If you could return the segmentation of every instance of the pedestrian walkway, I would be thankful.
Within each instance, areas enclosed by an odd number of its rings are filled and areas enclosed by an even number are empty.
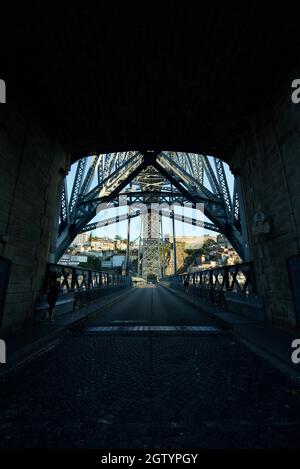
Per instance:
[[[41,321],[9,334],[0,337],[6,341],[7,355],[7,365],[2,365],[0,369],[0,374],[18,361],[22,359],[27,355],[33,353],[45,344],[58,337],[68,328],[77,326],[91,318],[97,313],[105,308],[110,306],[132,292],[131,288],[121,291],[113,292],[98,301],[76,310],[54,317],[53,323],[48,320]]]
[[[292,362],[291,357],[293,350],[291,346],[293,341],[298,338],[300,339],[300,333],[287,330],[267,322],[259,322],[255,319],[251,320],[235,313],[231,313],[218,306],[210,304],[199,298],[194,298],[183,292],[177,289],[167,288],[175,295],[179,298],[183,299],[187,302],[196,306],[202,310],[226,322],[236,336],[245,341],[245,343],[258,353],[262,354],[273,362],[276,366],[285,368],[285,372],[289,370],[297,380],[298,373],[300,377],[300,365],[296,365]]]
[[[88,320],[70,328],[33,357],[0,378],[0,448],[154,448],[276,448],[299,447],[300,417],[300,386],[262,356],[240,341],[233,329],[229,329],[224,321],[182,297],[162,287],[133,289],[109,307],[104,308]],[[142,330],[133,333],[130,329],[136,327]]]

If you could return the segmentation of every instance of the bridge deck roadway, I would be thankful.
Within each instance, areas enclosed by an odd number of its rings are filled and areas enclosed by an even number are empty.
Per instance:
[[[165,448],[248,447],[299,447],[300,417],[300,392],[286,376],[244,345],[227,329],[223,329],[223,323],[160,287],[149,286],[135,289],[118,302],[79,328],[67,332],[21,366],[0,378],[0,447]],[[217,329],[217,333],[188,332],[183,327],[183,332],[163,331],[133,333],[125,328],[136,326],[209,326]],[[98,330],[102,327],[112,328],[104,333]]]
[[[135,288],[125,299],[115,304],[113,308],[108,308],[98,316],[96,320],[90,322],[90,325],[111,325],[124,324],[155,325],[168,326],[175,325],[198,325],[207,324],[216,325],[223,328],[226,323],[203,311],[199,311],[198,307],[186,303],[186,301],[171,293],[167,289],[150,284],[145,284],[147,285]]]

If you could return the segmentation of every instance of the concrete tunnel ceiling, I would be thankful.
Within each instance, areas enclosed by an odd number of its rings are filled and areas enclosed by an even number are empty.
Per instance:
[[[167,13],[142,6],[138,10],[127,4],[92,7],[92,3],[79,7],[74,5],[46,11],[44,5],[36,4],[34,9],[28,2],[18,5],[19,16],[7,13],[1,32],[5,46],[1,52],[2,71],[8,71],[6,76],[8,100],[20,109],[27,109],[51,135],[58,139],[73,160],[94,152],[101,153],[131,150],[161,149],[213,154],[227,160],[252,116],[268,103],[289,78],[288,72],[293,70],[299,43],[299,18],[288,6],[269,5],[263,6],[258,2],[240,2],[239,6],[217,1],[194,8],[172,4]],[[10,26],[10,17],[15,27]]]

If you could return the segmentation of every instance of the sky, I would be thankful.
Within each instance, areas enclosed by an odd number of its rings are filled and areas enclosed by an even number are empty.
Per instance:
[[[93,236],[106,237],[114,239],[116,235],[120,236],[125,239],[127,236],[127,220],[115,224],[93,230]],[[175,221],[175,232],[177,237],[186,236],[201,236],[205,234],[215,234],[214,232],[184,223],[179,221]],[[106,219],[117,215],[121,215],[127,212],[127,206],[121,207],[100,211],[90,223]],[[186,207],[175,207],[175,213],[189,217],[195,218],[198,220],[209,221],[200,211]],[[139,216],[131,220],[131,227],[130,236],[132,242],[140,236],[141,220]],[[76,171],[77,163],[72,165],[67,178],[68,195],[70,196]],[[225,162],[224,164],[227,180],[230,192],[232,197],[234,181],[234,178],[228,166]],[[172,234],[172,222],[169,218],[163,217],[162,226],[163,234]],[[204,182],[205,186],[210,188],[206,177],[205,175]],[[96,177],[92,184],[92,189],[96,184]],[[209,157],[211,162],[213,160]]]

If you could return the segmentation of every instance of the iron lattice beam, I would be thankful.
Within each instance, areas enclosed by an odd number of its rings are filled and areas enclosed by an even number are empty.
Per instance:
[[[82,228],[81,233],[92,231],[101,228],[132,219],[136,218],[142,215],[142,210],[137,210],[129,214],[125,214],[119,215],[112,217],[96,222],[89,224]],[[177,221],[202,228],[220,233],[220,229],[211,223],[182,215],[174,214],[174,212],[170,212],[162,210],[159,210],[159,214],[163,217],[173,219],[173,218]]]
[[[78,161],[77,166],[76,172],[73,184],[70,201],[69,210],[70,217],[69,217],[72,222],[74,218],[76,213],[76,207],[80,192],[82,182],[85,169],[87,163],[87,159],[85,158]]]
[[[59,228],[59,232],[61,232],[65,227],[69,225],[70,218],[69,215],[69,207],[68,198],[67,183],[66,179],[64,179],[62,187],[61,195],[60,216],[60,220],[61,220]]]
[[[90,223],[99,210],[126,205],[141,204],[148,205],[152,203],[187,206],[197,208],[197,204],[203,204],[205,216],[213,223],[204,222],[203,226],[222,233],[226,236],[242,258],[244,258],[244,249],[247,244],[244,224],[240,223],[242,206],[241,201],[241,193],[236,184],[231,198],[223,162],[218,158],[195,154],[170,152],[147,152],[143,155],[139,152],[124,152],[114,154],[98,155],[91,158],[86,173],[87,159],[82,159],[78,161],[70,199],[68,200],[66,183],[63,187],[61,201],[60,220],[55,257],[59,258],[78,233],[87,231],[87,227],[95,225]],[[183,217],[187,223],[195,224],[193,220],[186,221],[188,217]],[[91,186],[96,178],[96,187]],[[174,219],[179,219],[177,214]]]
[[[142,212],[141,216],[142,224],[142,276],[145,280],[150,277],[161,278],[161,269],[160,248],[161,244],[160,233],[160,220],[159,213],[154,210],[147,210]]]

